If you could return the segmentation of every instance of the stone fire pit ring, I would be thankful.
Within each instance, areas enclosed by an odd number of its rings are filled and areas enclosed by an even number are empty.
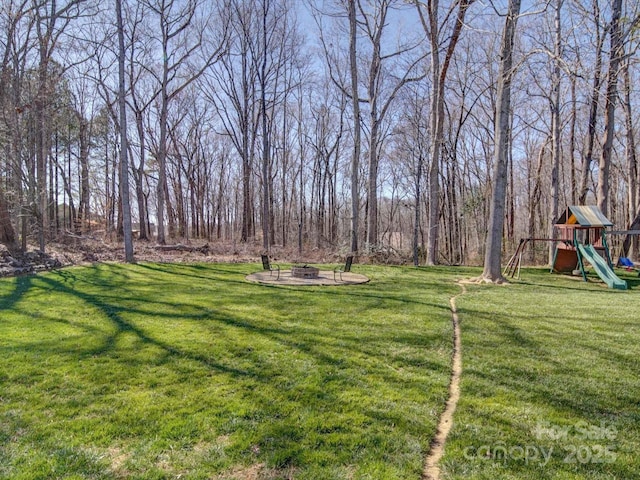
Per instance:
[[[291,269],[291,276],[295,278],[308,279],[317,279],[319,276],[319,272],[320,272],[319,268],[307,265],[294,265]]]
[[[343,272],[341,278],[335,275],[333,270],[324,270],[306,265],[293,265],[290,270],[281,270],[279,276],[274,275],[269,271],[259,271],[246,276],[245,279],[250,282],[273,285],[288,286],[324,286],[355,285],[370,282],[367,276],[351,272]],[[293,270],[297,268],[304,268],[300,271],[296,270],[296,276],[293,275]]]

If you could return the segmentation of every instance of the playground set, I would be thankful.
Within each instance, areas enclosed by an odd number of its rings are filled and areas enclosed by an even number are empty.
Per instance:
[[[559,273],[580,273],[584,281],[587,281],[585,262],[590,263],[595,272],[610,288],[623,290],[627,290],[627,282],[619,278],[613,270],[613,264],[609,247],[607,241],[607,229],[614,225],[596,206],[568,206],[555,224],[558,231],[558,238],[551,239],[537,238],[521,239],[516,251],[505,268],[504,273],[514,277],[517,272],[519,278],[522,255],[528,242],[537,241],[556,242],[555,251],[551,271]],[[633,262],[621,256],[619,263],[628,268],[635,268]],[[612,232],[608,234],[632,234],[637,232],[630,231]]]

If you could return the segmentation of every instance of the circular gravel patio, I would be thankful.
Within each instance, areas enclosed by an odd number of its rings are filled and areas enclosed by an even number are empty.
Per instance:
[[[245,277],[247,281],[265,284],[298,286],[311,285],[326,286],[349,285],[367,283],[370,279],[364,275],[347,272],[341,274],[336,274],[334,279],[334,272],[330,270],[326,271],[320,270],[317,278],[299,278],[291,276],[291,270],[282,270],[278,278],[277,272],[261,271],[251,274]]]

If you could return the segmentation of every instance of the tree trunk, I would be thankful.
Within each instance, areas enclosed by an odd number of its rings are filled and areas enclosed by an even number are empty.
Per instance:
[[[7,249],[10,253],[17,253],[21,251],[20,245],[17,241],[14,228],[11,222],[11,218],[7,201],[3,190],[0,185],[0,243],[4,244]]]
[[[428,24],[421,15],[422,25],[429,38],[431,50],[431,64],[433,88],[430,117],[432,137],[431,152],[431,162],[428,173],[429,195],[429,207],[427,233],[427,253],[426,264],[431,265],[437,264],[437,260],[440,214],[440,161],[444,140],[444,128],[445,114],[444,101],[445,85],[449,66],[459,39],[464,24],[466,13],[474,0],[460,0],[456,20],[450,36],[446,54],[441,64],[440,57],[441,34],[438,17],[439,1],[427,2],[427,8],[429,20]],[[416,4],[420,10],[420,2],[416,1]]]
[[[570,201],[572,205],[576,204],[578,192],[577,191],[576,166],[575,156],[576,144],[576,133],[577,113],[576,80],[575,75],[571,75],[571,116],[569,145],[570,165],[570,184],[571,192]]]
[[[419,266],[420,257],[419,256],[419,244],[420,222],[421,212],[420,208],[421,204],[421,188],[424,159],[421,149],[419,150],[418,155],[415,179],[414,221],[413,230],[413,238],[412,242],[413,260],[414,266]],[[417,127],[419,129],[419,122]]]
[[[270,152],[270,142],[268,124],[266,101],[267,76],[267,60],[269,53],[267,49],[267,20],[269,3],[267,0],[263,0],[262,5],[262,56],[260,70],[260,97],[261,103],[260,107],[262,132],[262,166],[261,170],[262,176],[262,219],[263,249],[265,253],[269,252],[271,233],[271,213],[272,207],[271,203]]]
[[[626,150],[628,178],[628,201],[629,223],[632,226],[636,220],[640,222],[639,216],[637,212],[640,212],[640,205],[638,197],[638,167],[633,119],[633,113],[631,99],[631,93],[632,85],[629,70],[629,56],[623,66],[624,88],[624,103],[626,134]],[[635,241],[631,242],[626,238],[624,244],[628,246],[624,252],[624,256],[633,256],[638,254],[638,236],[634,236]],[[633,247],[629,255],[630,246],[634,246]]]
[[[165,65],[163,80],[162,81],[160,122],[160,136],[157,155],[158,167],[157,202],[157,242],[162,245],[166,243],[165,234],[165,209],[167,185],[166,174],[167,127],[168,107],[167,80],[168,71]],[[165,52],[165,59],[167,58]]]
[[[128,169],[128,149],[125,94],[125,68],[124,59],[125,55],[124,32],[121,0],[116,0],[115,4],[116,10],[118,34],[118,74],[119,72],[118,93],[120,140],[121,145],[120,152],[120,193],[122,209],[123,232],[125,252],[125,260],[128,264],[134,262],[134,256],[132,236],[131,216],[129,186]]]
[[[551,105],[552,168],[551,171],[551,202],[549,214],[550,219],[549,224],[549,238],[555,238],[555,230],[554,223],[558,217],[559,199],[559,172],[561,149],[561,128],[560,103],[562,39],[561,32],[561,11],[564,0],[557,0],[555,8],[555,42],[553,63]],[[552,265],[555,252],[555,242],[549,242],[548,257],[548,264]]]
[[[378,191],[377,185],[378,179],[379,159],[378,157],[379,125],[375,104],[378,102],[374,99],[371,103],[371,126],[369,148],[369,164],[367,198],[367,233],[366,250],[371,251],[376,249],[378,244]]]
[[[487,239],[487,246],[482,277],[484,281],[499,283],[504,281],[501,270],[502,239],[504,223],[506,189],[507,185],[507,163],[510,145],[510,136],[511,84],[513,76],[513,56],[514,38],[522,0],[509,0],[508,11],[505,21],[501,50],[497,90],[493,184]]]
[[[588,183],[593,155],[596,132],[598,107],[600,95],[602,64],[602,51],[604,43],[604,35],[601,35],[600,28],[598,0],[594,0],[593,4],[594,10],[594,20],[596,39],[596,49],[595,53],[596,63],[594,67],[594,74],[593,79],[588,122],[587,142],[585,154],[583,160],[578,199],[580,206],[585,204],[588,191]]]
[[[359,182],[358,184],[361,141],[360,115],[358,85],[357,60],[357,34],[356,11],[355,1],[349,1],[348,9],[350,40],[349,50],[350,66],[351,92],[353,111],[354,133],[354,141],[351,167],[351,252],[358,252],[358,243],[359,227],[358,223],[359,211]]]
[[[41,252],[45,252],[45,227],[47,223],[48,212],[47,205],[46,178],[47,143],[49,119],[47,117],[48,82],[48,59],[44,50],[47,46],[41,45],[41,64],[39,68],[39,80],[40,84],[35,104],[36,121],[36,128],[35,132],[36,138],[36,171],[35,210],[37,222],[39,248]]]
[[[439,209],[440,195],[440,155],[442,150],[443,136],[443,119],[440,115],[444,113],[444,101],[440,101],[441,93],[439,80],[441,71],[440,62],[438,26],[438,2],[434,2],[429,10],[429,36],[431,48],[431,73],[434,90],[431,97],[430,116],[431,136],[430,163],[428,171],[428,207],[427,230],[427,244],[426,261],[427,265],[434,265],[438,263],[437,257],[439,232],[439,221],[440,213]]]
[[[627,234],[624,239],[621,251],[620,256],[625,257],[629,256],[629,253],[633,240],[637,239],[637,235]],[[633,220],[629,226],[629,230],[633,231],[634,230],[640,230],[640,210],[638,210],[635,215]]]
[[[145,136],[143,120],[143,112],[137,108],[135,112],[136,122],[136,127],[138,132],[139,144],[138,148],[139,154],[139,165],[133,169],[134,173],[134,178],[138,208],[139,226],[139,233],[138,238],[141,240],[148,240],[150,236],[148,221],[148,212],[146,206],[143,183],[145,174],[145,157],[146,153],[145,140]]]
[[[615,111],[618,94],[617,89],[620,63],[623,55],[623,42],[620,21],[622,6],[622,0],[612,0],[612,16],[610,30],[610,51],[609,66],[605,104],[605,117],[603,147],[599,162],[599,168],[597,192],[597,204],[602,213],[606,216],[608,215],[609,191],[609,176],[615,131]]]
[[[89,127],[88,122],[79,111],[77,117],[79,130],[78,131],[78,138],[80,150],[79,160],[80,166],[80,200],[79,211],[81,232],[88,232],[90,229],[90,198],[89,175]]]

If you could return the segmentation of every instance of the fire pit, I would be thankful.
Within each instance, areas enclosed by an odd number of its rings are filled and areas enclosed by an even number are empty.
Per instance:
[[[291,276],[296,278],[307,279],[314,279],[318,278],[319,273],[319,269],[311,266],[305,265],[299,266],[293,266],[291,270]]]

